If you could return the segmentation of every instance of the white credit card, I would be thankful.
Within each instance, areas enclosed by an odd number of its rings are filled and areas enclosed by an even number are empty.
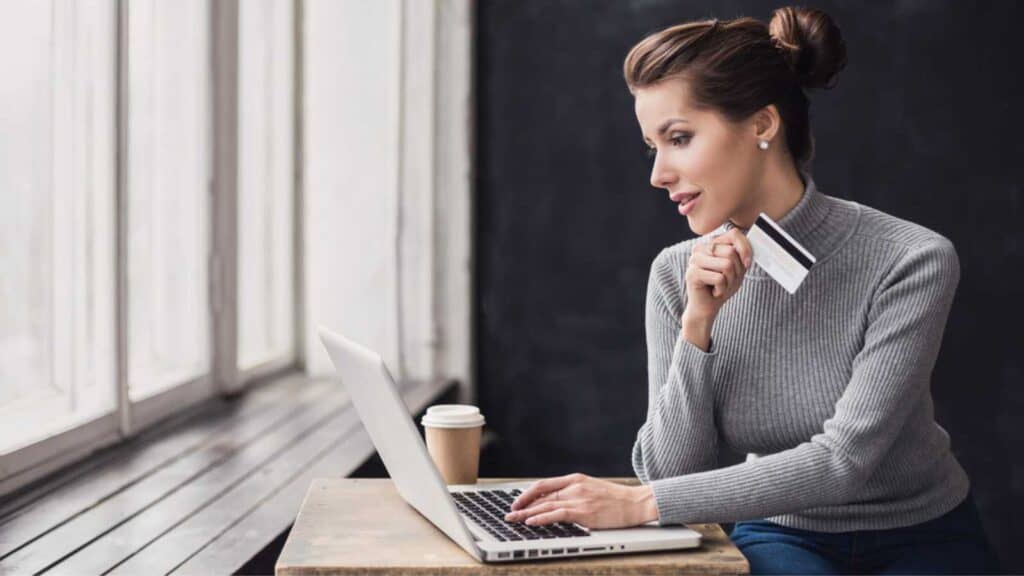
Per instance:
[[[815,262],[816,258],[762,211],[753,225],[748,231],[746,235],[753,249],[754,262],[762,268],[791,294],[794,294],[806,277]]]

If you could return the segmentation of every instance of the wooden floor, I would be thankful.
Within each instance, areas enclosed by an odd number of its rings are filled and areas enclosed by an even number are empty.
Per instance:
[[[292,524],[311,479],[316,476],[347,476],[375,453],[373,447],[340,383],[295,375],[253,389],[235,400],[214,400],[186,416],[159,426],[133,440],[90,457],[86,462],[61,472],[0,503],[0,574],[233,574]],[[400,389],[411,412],[417,414],[454,388],[454,382],[403,382]]]

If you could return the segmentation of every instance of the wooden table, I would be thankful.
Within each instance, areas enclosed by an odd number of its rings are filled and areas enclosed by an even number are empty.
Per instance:
[[[363,479],[320,478],[314,479],[276,565],[277,576],[371,573],[496,574],[748,574],[748,562],[718,524],[693,524],[687,526],[703,534],[702,547],[689,550],[491,564],[481,564],[420,515],[399,496],[390,479]],[[482,479],[480,483],[512,481],[517,479]],[[636,484],[636,479],[610,479],[627,484]]]

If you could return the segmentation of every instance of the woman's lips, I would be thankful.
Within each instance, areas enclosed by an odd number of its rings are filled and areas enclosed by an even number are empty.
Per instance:
[[[697,195],[693,196],[689,201],[679,204],[678,210],[680,214],[685,216],[693,210],[695,205],[699,199],[700,193],[697,193]]]

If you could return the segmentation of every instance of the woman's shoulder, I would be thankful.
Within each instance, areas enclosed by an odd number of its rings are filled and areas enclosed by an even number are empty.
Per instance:
[[[897,216],[867,205],[861,204],[861,217],[853,236],[861,242],[874,243],[883,243],[895,245],[904,251],[913,250],[936,244],[952,244],[951,240],[939,232],[923,225]]]
[[[936,273],[955,278],[959,278],[959,259],[954,243],[942,233],[923,225],[869,206],[861,204],[861,218],[846,248],[860,262],[870,262],[886,275],[901,276],[912,270],[923,272],[934,268]]]

